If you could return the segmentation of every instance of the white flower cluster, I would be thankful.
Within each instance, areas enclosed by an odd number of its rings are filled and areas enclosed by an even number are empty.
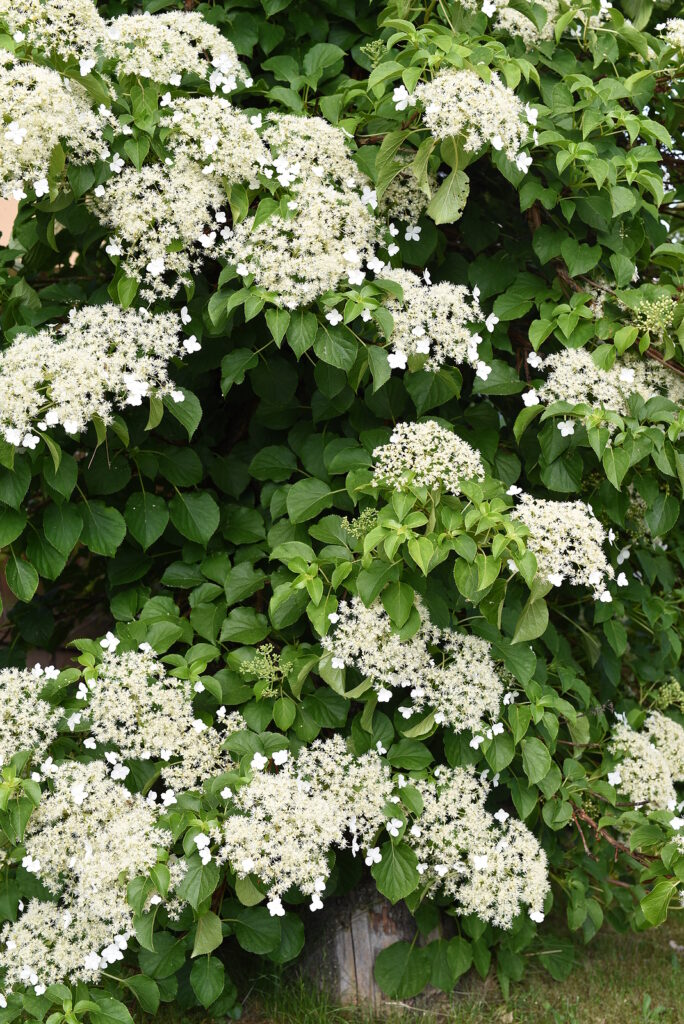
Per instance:
[[[396,424],[387,444],[377,447],[373,452],[374,465],[372,483],[377,486],[388,486],[398,491],[407,490],[412,486],[426,487],[430,490],[443,489],[447,494],[460,495],[462,480],[484,479],[484,469],[479,453],[465,441],[433,420],[422,422],[403,422]]]
[[[495,25],[496,29],[507,32],[512,36],[520,37],[528,48],[544,41],[553,39],[556,21],[560,12],[560,5],[559,0],[537,0],[537,4],[546,11],[546,19],[541,29],[527,16],[510,5],[509,0],[484,0],[482,10],[490,17],[496,17]]]
[[[42,757],[57,734],[57,727],[62,715],[62,708],[54,708],[40,697],[42,672],[12,668],[0,669],[0,767],[5,766],[18,751],[33,751],[35,759]],[[56,669],[48,668],[46,679],[54,678],[59,674]]]
[[[668,19],[663,25],[655,26],[662,30],[663,38],[666,44],[676,49],[684,50],[684,19],[680,18]]]
[[[203,174],[222,179],[226,190],[237,182],[246,181],[252,189],[258,186],[257,175],[260,168],[269,161],[268,152],[247,116],[235,108],[224,97],[195,97],[174,99],[169,105],[174,110],[171,115],[162,119],[161,126],[168,129],[166,144],[175,157],[181,156],[200,165]]]
[[[667,762],[674,782],[684,782],[684,728],[677,722],[664,714],[654,711],[647,718],[644,727],[645,731]]]
[[[52,793],[46,794],[30,820],[26,831],[24,867],[38,877],[59,902],[44,904],[34,899],[16,923],[7,922],[0,933],[0,966],[5,972],[6,987],[31,984],[40,995],[48,984],[63,981],[96,981],[102,969],[121,958],[133,929],[132,912],[126,901],[126,882],[136,875],[145,874],[157,863],[157,847],[170,844],[172,836],[156,827],[154,811],[141,796],[132,794],[107,776],[104,763],[97,761],[85,764],[70,761],[52,769]]]
[[[676,403],[684,402],[684,385],[677,376],[655,361],[625,358],[606,370],[596,365],[589,350],[585,348],[561,350],[536,364],[549,374],[545,383],[534,393],[539,401],[549,404],[560,400],[574,405],[587,404],[592,409],[601,408],[624,415],[628,414],[628,400],[630,395],[636,393],[646,400],[658,396],[664,396]]]
[[[403,292],[403,298],[389,297],[384,304],[394,320],[394,328],[389,339],[394,349],[389,358],[391,368],[405,369],[409,356],[428,356],[424,369],[436,372],[446,362],[478,364],[478,346],[482,340],[479,334],[471,332],[469,325],[483,319],[478,300],[479,290],[475,289],[471,294],[465,286],[444,282],[429,285],[411,271],[403,269],[386,269],[381,276],[400,285]]]
[[[418,870],[435,889],[439,887],[456,902],[460,913],[474,914],[498,927],[510,928],[522,905],[527,905],[529,916],[536,922],[542,921],[544,900],[549,890],[546,855],[534,836],[521,821],[514,819],[503,809],[491,814],[484,806],[489,790],[487,783],[467,768],[442,769],[437,781],[415,781],[423,800],[423,810],[407,837],[419,860]]]
[[[305,180],[291,186],[294,198],[288,204],[288,213],[276,212],[255,227],[253,215],[239,224],[226,244],[225,253],[243,277],[252,276],[256,285],[268,293],[274,303],[292,309],[309,303],[324,293],[336,287],[342,278],[352,276],[360,284],[365,275],[361,269],[363,262],[371,259],[377,231],[375,219],[362,198],[351,188],[339,190],[308,175]]]
[[[372,681],[381,703],[389,701],[395,688],[407,694],[407,701],[398,710],[407,719],[429,706],[435,712],[435,721],[449,725],[456,732],[468,729],[479,731],[486,716],[497,716],[504,687],[490,654],[490,644],[481,638],[449,629],[441,629],[433,625],[422,602],[416,597],[416,606],[421,619],[421,626],[408,641],[402,641],[379,601],[367,608],[357,596],[350,603],[342,602],[333,617],[336,629],[321,641],[324,649],[332,655],[333,667],[354,668]]]
[[[660,723],[651,723],[651,728],[657,728],[658,732],[636,732],[624,721],[619,721],[613,728],[609,750],[620,759],[616,771],[609,776],[609,781],[623,790],[635,804],[644,805],[650,809],[674,809],[677,799],[673,781],[672,767],[680,768],[681,750],[675,749],[675,761],[671,767],[669,757],[672,752],[670,732],[665,733]],[[653,737],[661,741],[657,747],[654,743]],[[667,734],[667,741],[662,745],[662,737]]]
[[[317,741],[301,751],[296,761],[286,760],[275,775],[259,769],[247,785],[237,790],[233,800],[235,811],[225,822],[219,861],[228,860],[240,879],[254,873],[269,889],[269,911],[274,917],[284,914],[281,897],[293,885],[312,898],[310,909],[315,910],[322,906],[321,895],[330,872],[329,852],[335,847],[341,849],[351,847],[353,853],[371,846],[374,835],[385,822],[385,806],[392,792],[389,770],[375,752],[356,757],[350,754],[342,737],[337,735],[329,739]]]
[[[173,11],[163,14],[153,15],[149,13],[119,16],[109,23],[104,42],[105,55],[116,62],[120,74],[128,74],[151,79],[159,83],[180,86],[183,74],[194,74],[209,81],[213,92],[219,88],[226,93],[236,88],[240,67],[234,46],[197,11]]]
[[[45,197],[49,190],[47,178],[52,152],[61,141],[65,146],[70,160],[75,164],[87,164],[95,161],[103,149],[100,121],[92,111],[87,93],[81,86],[64,79],[52,68],[19,62],[8,53],[3,53],[0,63],[0,198],[26,198],[26,188],[32,188],[37,198]]]
[[[303,117],[294,115],[270,114],[261,135],[269,147],[274,158],[286,162],[291,174],[299,170],[299,177],[305,178],[311,175],[325,183],[342,189],[354,187],[357,182],[367,186],[370,182],[359,170],[352,158],[349,143],[350,136],[319,117]],[[279,162],[276,166],[276,173],[282,173]]]
[[[185,156],[181,156],[169,165],[145,165],[139,170],[129,166],[118,176],[114,176],[95,193],[94,212],[100,221],[111,228],[114,233],[106,250],[111,256],[121,256],[121,265],[127,276],[144,283],[141,295],[150,300],[173,297],[183,284],[190,285],[192,272],[200,269],[204,254],[216,252],[217,233],[225,226],[226,216],[221,210],[226,197],[218,181],[203,174],[199,165]]]
[[[512,90],[502,83],[496,72],[492,72],[490,82],[485,82],[475,71],[446,69],[437,74],[432,81],[419,84],[414,94],[424,105],[424,122],[432,134],[438,139],[462,137],[466,151],[477,151],[489,144],[493,149],[504,152],[509,160],[515,161],[520,170],[527,171],[532,161],[521,151],[530,133],[523,105]]]
[[[113,746],[123,759],[162,760],[161,775],[169,788],[162,796],[163,802],[169,802],[175,792],[195,788],[206,779],[228,770],[232,763],[222,745],[228,734],[242,727],[244,722],[238,713],[226,715],[224,709],[219,719],[220,729],[208,725],[195,715],[192,703],[194,688],[189,681],[167,675],[164,665],[148,652],[129,652],[121,654],[108,653],[92,672],[86,672],[86,687],[82,693],[93,738],[108,749]]]
[[[99,14],[93,0],[0,0],[0,24],[6,27],[17,43],[25,43],[27,47],[34,47],[46,54],[54,54],[66,61],[74,58],[80,62],[82,74],[86,74],[94,67],[98,56],[97,49],[104,37],[105,23]]]
[[[610,592],[606,589],[606,582],[614,577],[614,571],[603,551],[606,532],[589,505],[581,501],[550,501],[523,494],[519,503],[511,512],[512,518],[521,522],[529,529],[529,535],[525,540],[527,548],[536,556],[538,577],[558,587],[566,580],[574,585],[593,587],[595,599],[608,603],[612,600]]]
[[[69,433],[80,432],[95,415],[105,422],[111,422],[114,406],[140,405],[144,395],[174,393],[168,378],[167,366],[170,359],[184,351],[179,336],[180,322],[174,313],[150,315],[146,311],[106,304],[72,310],[68,320],[60,329],[48,328],[35,335],[17,334],[10,346],[0,354],[0,427],[9,443],[34,448],[39,441],[32,429],[42,430],[60,424]]]

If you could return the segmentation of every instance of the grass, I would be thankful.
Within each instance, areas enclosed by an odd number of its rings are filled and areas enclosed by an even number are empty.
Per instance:
[[[495,980],[465,982],[457,994],[437,999],[424,1008],[389,1006],[382,1019],[364,1012],[336,1007],[329,999],[314,992],[304,982],[290,983],[250,996],[244,1003],[243,1024],[368,1024],[379,1019],[397,1024],[682,1024],[684,1020],[684,921],[677,921],[639,935],[617,935],[606,930],[578,954],[578,966],[564,983],[555,982],[541,967],[531,969],[519,985],[512,987],[510,999],[505,1002]]]

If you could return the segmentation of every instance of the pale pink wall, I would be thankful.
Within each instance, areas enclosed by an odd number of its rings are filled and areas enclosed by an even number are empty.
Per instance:
[[[13,200],[0,200],[0,245],[8,245],[12,227],[16,214],[18,204]]]

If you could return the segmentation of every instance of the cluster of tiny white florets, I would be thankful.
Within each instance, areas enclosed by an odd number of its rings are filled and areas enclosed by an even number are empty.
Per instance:
[[[351,848],[353,853],[372,846],[373,837],[385,821],[385,806],[392,792],[389,770],[375,751],[356,758],[348,750],[342,737],[337,735],[325,741],[319,740],[301,751],[296,761],[279,757],[280,769],[274,774],[265,772],[266,757],[247,785],[237,790],[233,800],[234,812],[225,822],[219,861],[228,860],[240,879],[253,873],[269,888],[269,911],[274,917],[284,914],[281,896],[294,885],[311,898],[311,910],[321,909],[324,888],[331,869],[329,854],[333,848]]]
[[[479,289],[471,293],[465,286],[444,282],[429,285],[411,271],[403,269],[386,269],[381,276],[402,286],[403,298],[389,297],[384,304],[393,317],[394,326],[390,338],[393,350],[389,357],[390,367],[404,369],[410,356],[428,356],[424,369],[437,371],[445,362],[478,364],[478,346],[482,340],[480,335],[471,331],[470,325],[482,320],[482,312],[478,303]]]
[[[593,588],[595,598],[607,603],[612,600],[610,592],[606,589],[606,582],[614,577],[614,571],[602,549],[607,537],[606,532],[589,505],[581,501],[558,502],[523,495],[518,504],[511,512],[512,518],[520,521],[529,529],[529,535],[525,540],[527,548],[536,556],[538,577],[558,587],[565,581],[575,585],[588,586]]]
[[[144,165],[140,171],[131,166],[95,190],[94,210],[99,220],[114,231],[106,250],[110,256],[121,256],[121,265],[127,276],[143,283],[142,296],[149,299],[173,297],[182,284],[191,284],[191,273],[200,269],[205,254],[215,254],[217,246],[217,233],[225,229],[226,215],[220,210],[225,201],[225,193],[216,179],[203,174],[199,165],[185,156],[180,156],[173,163],[161,165]]]
[[[678,18],[668,19],[663,25],[655,26],[661,29],[663,38],[666,44],[676,49],[684,50],[684,19]]]
[[[654,711],[647,718],[644,727],[645,731],[667,762],[674,782],[684,781],[684,728],[677,722],[671,718],[659,712]]]
[[[379,201],[378,209],[379,213],[406,223],[414,226],[426,209],[430,201],[430,197],[420,186],[416,177],[409,166],[402,166],[401,170],[392,180]],[[428,181],[430,192],[434,192],[438,186],[437,178],[433,175],[428,175]],[[403,165],[406,163],[406,158],[398,156],[395,161]],[[389,276],[387,272],[383,270],[382,277],[385,278]]]
[[[109,23],[104,40],[105,55],[116,62],[119,73],[148,78],[160,83],[180,86],[183,74],[194,74],[204,79],[209,78],[212,91],[220,89],[226,93],[236,88],[240,67],[234,45],[198,12],[175,11],[154,16],[148,13],[120,16]]]
[[[154,392],[159,395],[170,393],[178,400],[183,400],[183,392],[174,392],[168,378],[168,364],[171,357],[185,352],[179,334],[180,321],[174,313],[151,315],[145,311],[107,304],[99,306],[87,306],[71,312],[68,320],[60,329],[48,328],[35,335],[17,334],[10,346],[0,354],[0,427],[9,443],[34,448],[40,439],[30,431],[61,425],[69,433],[79,433],[96,415],[106,423],[111,422],[115,406],[140,405],[144,397]]]
[[[165,143],[174,156],[182,156],[199,164],[204,175],[211,175],[223,180],[224,187],[228,189],[235,183],[245,181],[252,189],[258,186],[257,176],[259,169],[269,161],[268,153],[249,118],[222,97],[178,98],[168,103],[173,113],[161,120],[161,127],[169,130]]]
[[[387,444],[377,447],[373,452],[374,467],[372,483],[393,488],[398,491],[408,490],[413,486],[425,487],[430,490],[439,489],[454,495],[461,494],[461,481],[484,478],[484,469],[479,453],[456,434],[431,419],[424,422],[403,422],[396,424]]]
[[[607,369],[603,369],[596,365],[589,350],[584,348],[562,350],[537,363],[548,375],[545,383],[533,393],[539,401],[549,404],[560,400],[574,405],[585,404],[591,407],[591,411],[599,407],[623,415],[628,415],[628,400],[630,395],[636,393],[646,400],[658,396],[664,396],[675,402],[684,401],[684,386],[678,378],[657,362],[627,358]]]
[[[510,928],[522,905],[526,905],[533,921],[542,922],[544,899],[549,890],[546,855],[534,836],[522,822],[514,819],[503,809],[493,814],[484,809],[490,786],[468,768],[441,769],[438,780],[415,782],[423,801],[423,810],[407,837],[418,858],[418,870],[434,888],[439,887],[456,902],[460,914],[472,914],[501,928]]]
[[[242,727],[245,723],[237,712],[226,715],[224,707],[218,717],[220,728],[209,726],[195,714],[192,703],[194,693],[204,690],[203,685],[167,675],[164,665],[150,652],[129,652],[121,654],[107,653],[100,664],[86,674],[81,694],[94,739],[109,751],[112,746],[123,759],[162,761],[161,774],[169,789],[161,797],[168,806],[175,792],[195,788],[206,779],[226,771],[233,764],[222,745],[228,734]],[[114,761],[114,773],[123,772]]]
[[[55,708],[39,696],[42,689],[41,674],[28,669],[9,668],[0,670],[0,767],[6,765],[18,751],[32,751],[36,759],[42,757],[57,734],[57,729],[62,713],[61,708]],[[54,678],[59,675],[58,670],[50,668],[45,680]]]
[[[88,74],[96,64],[98,56],[97,48],[104,36],[105,22],[100,16],[93,0],[0,0],[0,22],[13,37],[16,43],[36,48],[46,54],[54,54],[66,61],[73,59],[79,60],[81,74]]]
[[[296,308],[309,303],[325,292],[335,288],[342,278],[359,274],[359,284],[365,275],[360,269],[364,261],[371,260],[377,232],[376,220],[363,199],[352,188],[338,189],[309,176],[292,190],[293,198],[288,204],[288,212],[274,211],[269,218],[254,226],[254,217],[250,216],[235,227],[234,234],[226,243],[225,254],[243,277],[251,276],[258,287],[269,293],[272,301],[287,308]]]
[[[495,25],[497,29],[508,32],[512,36],[519,36],[528,48],[546,40],[554,39],[555,24],[560,11],[560,5],[559,0],[537,0],[538,4],[546,11],[546,19],[541,29],[527,16],[510,5],[508,0],[485,0],[482,9],[491,16],[496,15]]]
[[[390,700],[397,689],[407,698],[398,711],[407,719],[429,706],[433,711],[436,723],[449,725],[454,731],[479,730],[485,717],[496,716],[500,707],[503,685],[490,654],[490,644],[481,638],[449,629],[440,629],[431,623],[426,609],[420,599],[415,600],[422,624],[409,640],[402,641],[379,601],[367,608],[357,596],[350,603],[342,602],[337,613],[333,613],[334,631],[322,640],[323,648],[331,654],[334,668],[354,668],[373,682],[380,704]]]
[[[414,94],[424,105],[424,122],[434,137],[439,139],[462,137],[466,151],[476,151],[489,144],[497,151],[502,151],[525,172],[532,161],[521,151],[530,134],[524,106],[512,90],[504,85],[496,73],[492,71],[490,81],[486,83],[475,71],[446,69],[436,75],[432,81],[419,84]]]
[[[262,136],[276,159],[287,161],[288,167],[300,170],[297,176],[303,180],[312,175],[324,183],[343,189],[369,184],[369,180],[359,170],[353,159],[349,143],[350,136],[319,117],[305,117],[293,115],[271,114],[266,121]],[[275,172],[280,173],[278,164]]]
[[[103,148],[100,122],[91,109],[87,93],[80,85],[64,79],[51,68],[18,62],[9,54],[3,54],[0,64],[0,197],[19,200],[26,197],[26,189],[31,188],[39,199],[50,192],[47,178],[52,152],[60,142],[64,144],[69,158],[74,164],[94,163]]]
[[[140,795],[132,794],[107,776],[105,763],[97,761],[86,764],[67,762],[50,770],[52,792],[45,795],[26,826],[24,868],[37,876],[59,902],[59,906],[32,901],[25,914],[15,923],[7,922],[0,933],[0,967],[4,969],[7,988],[30,983],[39,995],[47,985],[66,979],[70,981],[96,981],[101,970],[121,958],[132,931],[132,911],[126,900],[126,882],[138,874],[146,874],[157,862],[157,848],[171,843],[171,835],[156,826],[155,813]],[[73,952],[65,952],[73,923]]]
[[[611,784],[621,787],[635,804],[645,805],[650,809],[673,809],[676,805],[676,796],[671,769],[665,753],[656,746],[650,737],[655,734],[636,732],[624,721],[619,721],[613,728],[609,749],[619,760],[616,771],[607,776]]]

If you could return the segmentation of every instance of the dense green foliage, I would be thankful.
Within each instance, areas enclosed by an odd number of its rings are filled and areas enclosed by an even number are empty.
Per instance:
[[[79,167],[57,146],[50,161],[49,194],[22,199],[9,246],[0,250],[0,320],[4,348],[87,305],[186,311],[202,351],[170,361],[169,376],[185,400],[151,394],[74,434],[49,426],[33,448],[0,440],[0,532],[8,597],[2,665],[22,668],[35,648],[56,652],[87,633],[46,698],[65,712],[52,757],[88,761],[87,724],[64,724],[82,705],[77,681],[103,657],[99,637],[110,628],[126,652],[148,643],[175,677],[201,683],[194,712],[209,724],[220,706],[241,712],[245,727],[228,738],[232,769],[179,798],[163,819],[188,867],[179,918],[149,910],[148,894],[165,888],[159,870],[128,884],[137,935],[96,987],[51,985],[43,994],[14,992],[0,1018],[126,1024],[132,996],[150,1013],[163,1001],[237,1015],[239,976],[230,974],[238,949],[281,965],[296,960],[304,941],[307,899],[290,892],[284,918],[268,914],[265,884],[238,878],[230,864],[202,863],[192,839],[221,825],[227,812],[221,789],[251,778],[254,757],[342,733],[355,756],[379,750],[387,766],[420,783],[438,766],[467,766],[499,776],[487,803],[523,820],[547,853],[551,886],[540,925],[522,911],[508,930],[455,911],[451,897],[424,886],[407,832],[419,800],[411,784],[396,812],[401,827],[378,840],[384,857],[370,869],[347,849],[336,854],[323,898],[345,894],[370,873],[390,901],[406,900],[422,941],[393,947],[379,958],[375,976],[389,994],[408,999],[430,982],[448,991],[471,965],[509,985],[535,957],[557,978],[571,970],[572,952],[552,930],[562,914],[588,944],[605,922],[621,930],[661,923],[684,881],[684,844],[671,808],[650,809],[607,780],[619,759],[610,743],[617,713],[638,730],[655,710],[684,725],[682,670],[684,415],[681,403],[684,350],[683,138],[684,55],[653,27],[679,12],[644,0],[623,0],[599,15],[598,4],[560,3],[549,38],[525,42],[461,3],[227,1],[195,7],[231,41],[254,82],[230,97],[249,116],[274,112],[321,117],[353,138],[352,157],[382,200],[407,165],[426,199],[418,227],[380,242],[383,261],[478,291],[484,326],[476,358],[425,369],[425,356],[411,354],[405,369],[391,368],[392,303],[402,301],[402,288],[380,271],[291,309],[226,257],[209,255],[177,295],[149,300],[106,246],[113,233],[99,221],[91,190],[112,177],[109,158]],[[419,630],[421,608],[439,630],[459,628],[488,642],[505,688],[518,696],[500,709],[504,729],[474,742],[472,730],[457,732],[428,706],[407,718],[354,668],[339,668],[321,644],[341,603],[356,595],[367,607],[378,601],[406,642]],[[492,72],[537,114],[527,173],[492,145],[468,150],[463,137],[436,139],[421,120],[422,107],[392,100],[448,68]],[[546,501],[586,501],[607,532],[610,601],[566,579],[558,587],[542,576],[514,508],[516,486]],[[400,492],[373,479],[374,453],[398,423],[437,419],[480,453],[485,473],[452,493],[411,482]],[[115,89],[114,119],[103,135],[129,168],[162,167],[167,154],[163,82],[116,73],[103,61],[83,79],[95,108]],[[29,755],[4,764],[0,798],[4,864],[0,918],[15,922],[20,901],[48,893],[22,865],[24,829],[41,796]],[[580,397],[588,376],[576,367],[562,382],[569,394],[523,401],[544,379],[533,356],[584,349],[607,375],[622,365],[655,368],[673,387],[655,395],[631,394],[619,411]],[[229,185],[225,203],[229,223],[289,216],[287,187],[262,180]],[[78,64],[17,43],[9,32],[0,45],[78,81]],[[126,786],[145,794],[154,780],[150,761],[132,762]],[[548,9],[518,0],[511,7],[542,33]],[[208,83],[190,75],[173,94],[211,96]],[[103,18],[136,11],[136,4],[98,3]],[[150,0],[142,7],[153,14],[196,5]],[[423,941],[438,926],[445,938]]]

